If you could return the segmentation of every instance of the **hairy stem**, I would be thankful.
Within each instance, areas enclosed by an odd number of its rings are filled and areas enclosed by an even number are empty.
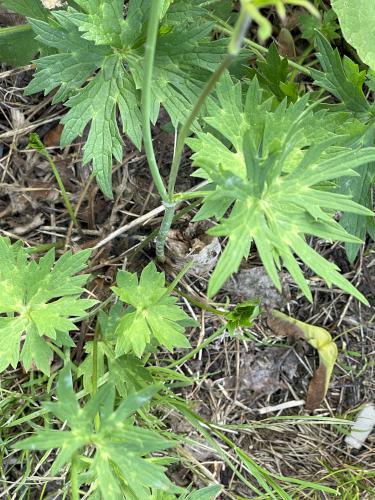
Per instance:
[[[197,101],[182,127],[178,135],[168,185],[168,195],[171,202],[173,200],[174,190],[184,148],[185,143],[194,122],[198,116],[206,100],[213,90],[223,74],[239,53],[242,45],[243,40],[249,27],[251,21],[246,12],[242,10],[233,31],[228,48],[228,53],[222,62],[212,74],[206,83]]]
[[[164,206],[165,206],[165,210],[161,226],[156,241],[156,253],[157,259],[161,262],[165,262],[165,251],[164,251],[166,239],[174,218],[177,203],[173,202],[163,202]]]
[[[154,59],[161,9],[163,4],[163,0],[152,0],[151,5],[150,14],[148,24],[145,48],[144,65],[144,77],[142,89],[142,120],[144,144],[145,152],[152,177],[156,187],[163,201],[167,201],[168,198],[167,191],[160,173],[155,156],[152,139],[150,118],[152,101],[152,81],[154,65]]]

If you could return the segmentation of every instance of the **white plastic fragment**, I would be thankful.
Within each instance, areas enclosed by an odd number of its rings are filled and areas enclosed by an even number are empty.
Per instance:
[[[351,433],[345,438],[345,442],[350,446],[358,450],[363,446],[367,438],[372,431],[375,425],[375,407],[372,403],[366,405],[359,413],[355,422],[354,423]]]
[[[42,4],[48,9],[51,10],[57,7],[61,7],[63,2],[61,1],[63,0],[42,0]]]

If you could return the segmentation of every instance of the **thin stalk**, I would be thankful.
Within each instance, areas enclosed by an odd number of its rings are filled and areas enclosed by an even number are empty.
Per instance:
[[[206,100],[213,90],[220,78],[227,68],[228,68],[235,58],[233,54],[228,53],[222,62],[210,77],[196,103],[181,129],[178,135],[175,151],[172,163],[168,186],[168,190],[169,200],[173,199],[174,190],[184,148],[185,142],[189,134],[192,125],[198,116],[200,111]]]
[[[187,361],[192,358],[203,349],[206,347],[222,334],[225,330],[226,329],[226,325],[224,325],[221,327],[210,336],[204,341],[195,348],[191,350],[188,354],[178,359],[166,366],[166,368],[170,369],[181,365]]]
[[[36,150],[46,158],[50,164],[51,168],[61,192],[64,204],[75,227],[80,228],[72,206],[69,199],[64,185],[58,170],[51,156],[38,135],[35,133],[30,134],[30,135],[29,143],[28,147]]]
[[[43,253],[48,252],[51,248],[60,249],[64,248],[65,244],[63,240],[62,240],[55,243],[48,243],[37,245],[33,247],[29,247],[24,250],[29,254]]]
[[[168,187],[168,195],[169,201],[168,205],[164,202],[166,209],[160,232],[157,239],[156,250],[157,258],[163,262],[165,259],[164,252],[165,242],[174,217],[176,203],[174,200],[174,191],[185,143],[194,122],[198,116],[205,102],[215,87],[222,75],[234,60],[239,53],[247,30],[251,22],[250,18],[245,11],[242,10],[234,28],[228,48],[228,53],[222,62],[212,74],[206,83],[197,101],[182,127],[178,135],[169,178]]]
[[[166,240],[173,221],[177,204],[176,202],[170,202],[164,201],[163,203],[165,210],[161,226],[156,241],[156,254],[157,258],[161,263],[165,262],[165,253],[164,249]]]
[[[97,393],[98,385],[98,345],[100,333],[100,325],[98,319],[97,319],[95,327],[93,343],[93,360],[92,383],[92,397]],[[100,416],[98,412],[95,416],[95,428],[98,433],[100,426]]]
[[[79,500],[79,491],[78,470],[78,455],[76,452],[72,457],[70,474],[71,484],[71,499],[74,500]]]
[[[156,161],[152,139],[150,118],[152,101],[152,79],[153,75],[155,51],[161,10],[163,5],[163,0],[153,0],[151,3],[150,13],[147,31],[147,35],[145,47],[144,66],[144,74],[142,90],[142,120],[144,144],[145,152],[152,177],[155,185],[164,203],[168,200],[167,192]]]
[[[242,10],[238,20],[233,30],[231,39],[228,48],[228,53],[222,62],[212,74],[206,83],[197,101],[182,127],[178,135],[168,185],[168,190],[169,200],[172,201],[173,199],[175,185],[180,165],[185,143],[194,122],[198,116],[206,100],[213,90],[223,74],[239,53],[247,30],[251,21],[246,12]]]

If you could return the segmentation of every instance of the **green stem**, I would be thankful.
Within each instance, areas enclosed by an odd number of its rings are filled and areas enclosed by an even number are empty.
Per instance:
[[[175,215],[175,211],[177,203],[173,202],[163,202],[165,210],[161,226],[156,241],[156,254],[157,258],[161,263],[165,262],[165,243]]]
[[[99,320],[97,319],[95,327],[93,343],[93,360],[92,383],[92,397],[97,393],[98,385],[98,345],[100,333],[100,327]],[[100,416],[98,412],[95,416],[95,428],[98,433],[100,426]]]
[[[36,150],[45,157],[48,161],[50,165],[58,185],[61,191],[62,196],[64,204],[72,220],[75,227],[80,228],[77,220],[72,206],[69,199],[64,185],[58,170],[51,156],[38,135],[39,134],[34,133],[30,134],[29,143],[28,147]]]
[[[75,453],[72,458],[71,465],[70,477],[71,479],[71,500],[79,500],[79,491],[78,470],[78,455],[79,454]]]
[[[197,101],[182,127],[178,135],[169,178],[168,187],[168,191],[169,205],[164,202],[166,209],[162,224],[162,228],[157,238],[156,251],[158,259],[162,262],[165,260],[164,251],[165,242],[173,220],[176,205],[174,201],[174,191],[185,143],[194,122],[198,116],[204,103],[215,87],[220,78],[237,56],[241,48],[244,37],[251,21],[248,15],[242,10],[233,31],[228,49],[228,53],[222,62],[211,75],[209,79],[206,83]]]
[[[192,125],[198,116],[201,109],[207,98],[211,93],[222,75],[236,57],[232,53],[228,53],[222,62],[212,74],[206,84],[202,92],[192,110],[181,129],[178,135],[175,151],[172,163],[168,186],[168,196],[171,201],[173,198],[174,190],[184,148],[185,142],[190,132]]]
[[[224,325],[221,327],[210,336],[204,341],[195,348],[188,353],[188,354],[169,364],[166,368],[170,369],[181,365],[187,361],[192,358],[203,349],[206,347],[222,334],[225,330],[226,329],[226,325]]]
[[[144,73],[142,91],[142,120],[144,144],[145,151],[151,174],[155,185],[163,201],[167,201],[168,197],[167,192],[156,161],[152,139],[150,118],[152,103],[152,79],[153,75],[155,51],[159,24],[160,15],[163,2],[162,0],[152,0],[147,31],[147,37],[145,46],[144,67]]]

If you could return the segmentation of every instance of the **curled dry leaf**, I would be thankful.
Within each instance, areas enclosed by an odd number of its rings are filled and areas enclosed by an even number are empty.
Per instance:
[[[328,331],[322,328],[307,324],[290,317],[278,311],[272,310],[267,319],[268,326],[278,335],[289,336],[293,336],[297,338],[301,338],[305,340],[318,351],[320,364],[318,368],[315,372],[309,386],[307,397],[306,406],[307,410],[313,410],[319,407],[323,400],[327,392],[334,365],[337,357],[337,347]]]
[[[187,274],[202,276],[206,276],[215,266],[221,251],[221,246],[219,238],[208,235],[206,231],[209,226],[208,222],[198,222],[196,223],[191,223],[183,230],[171,230],[167,240],[167,254],[168,260],[174,271],[178,271],[184,267],[188,261],[193,260],[192,267],[188,270]]]

